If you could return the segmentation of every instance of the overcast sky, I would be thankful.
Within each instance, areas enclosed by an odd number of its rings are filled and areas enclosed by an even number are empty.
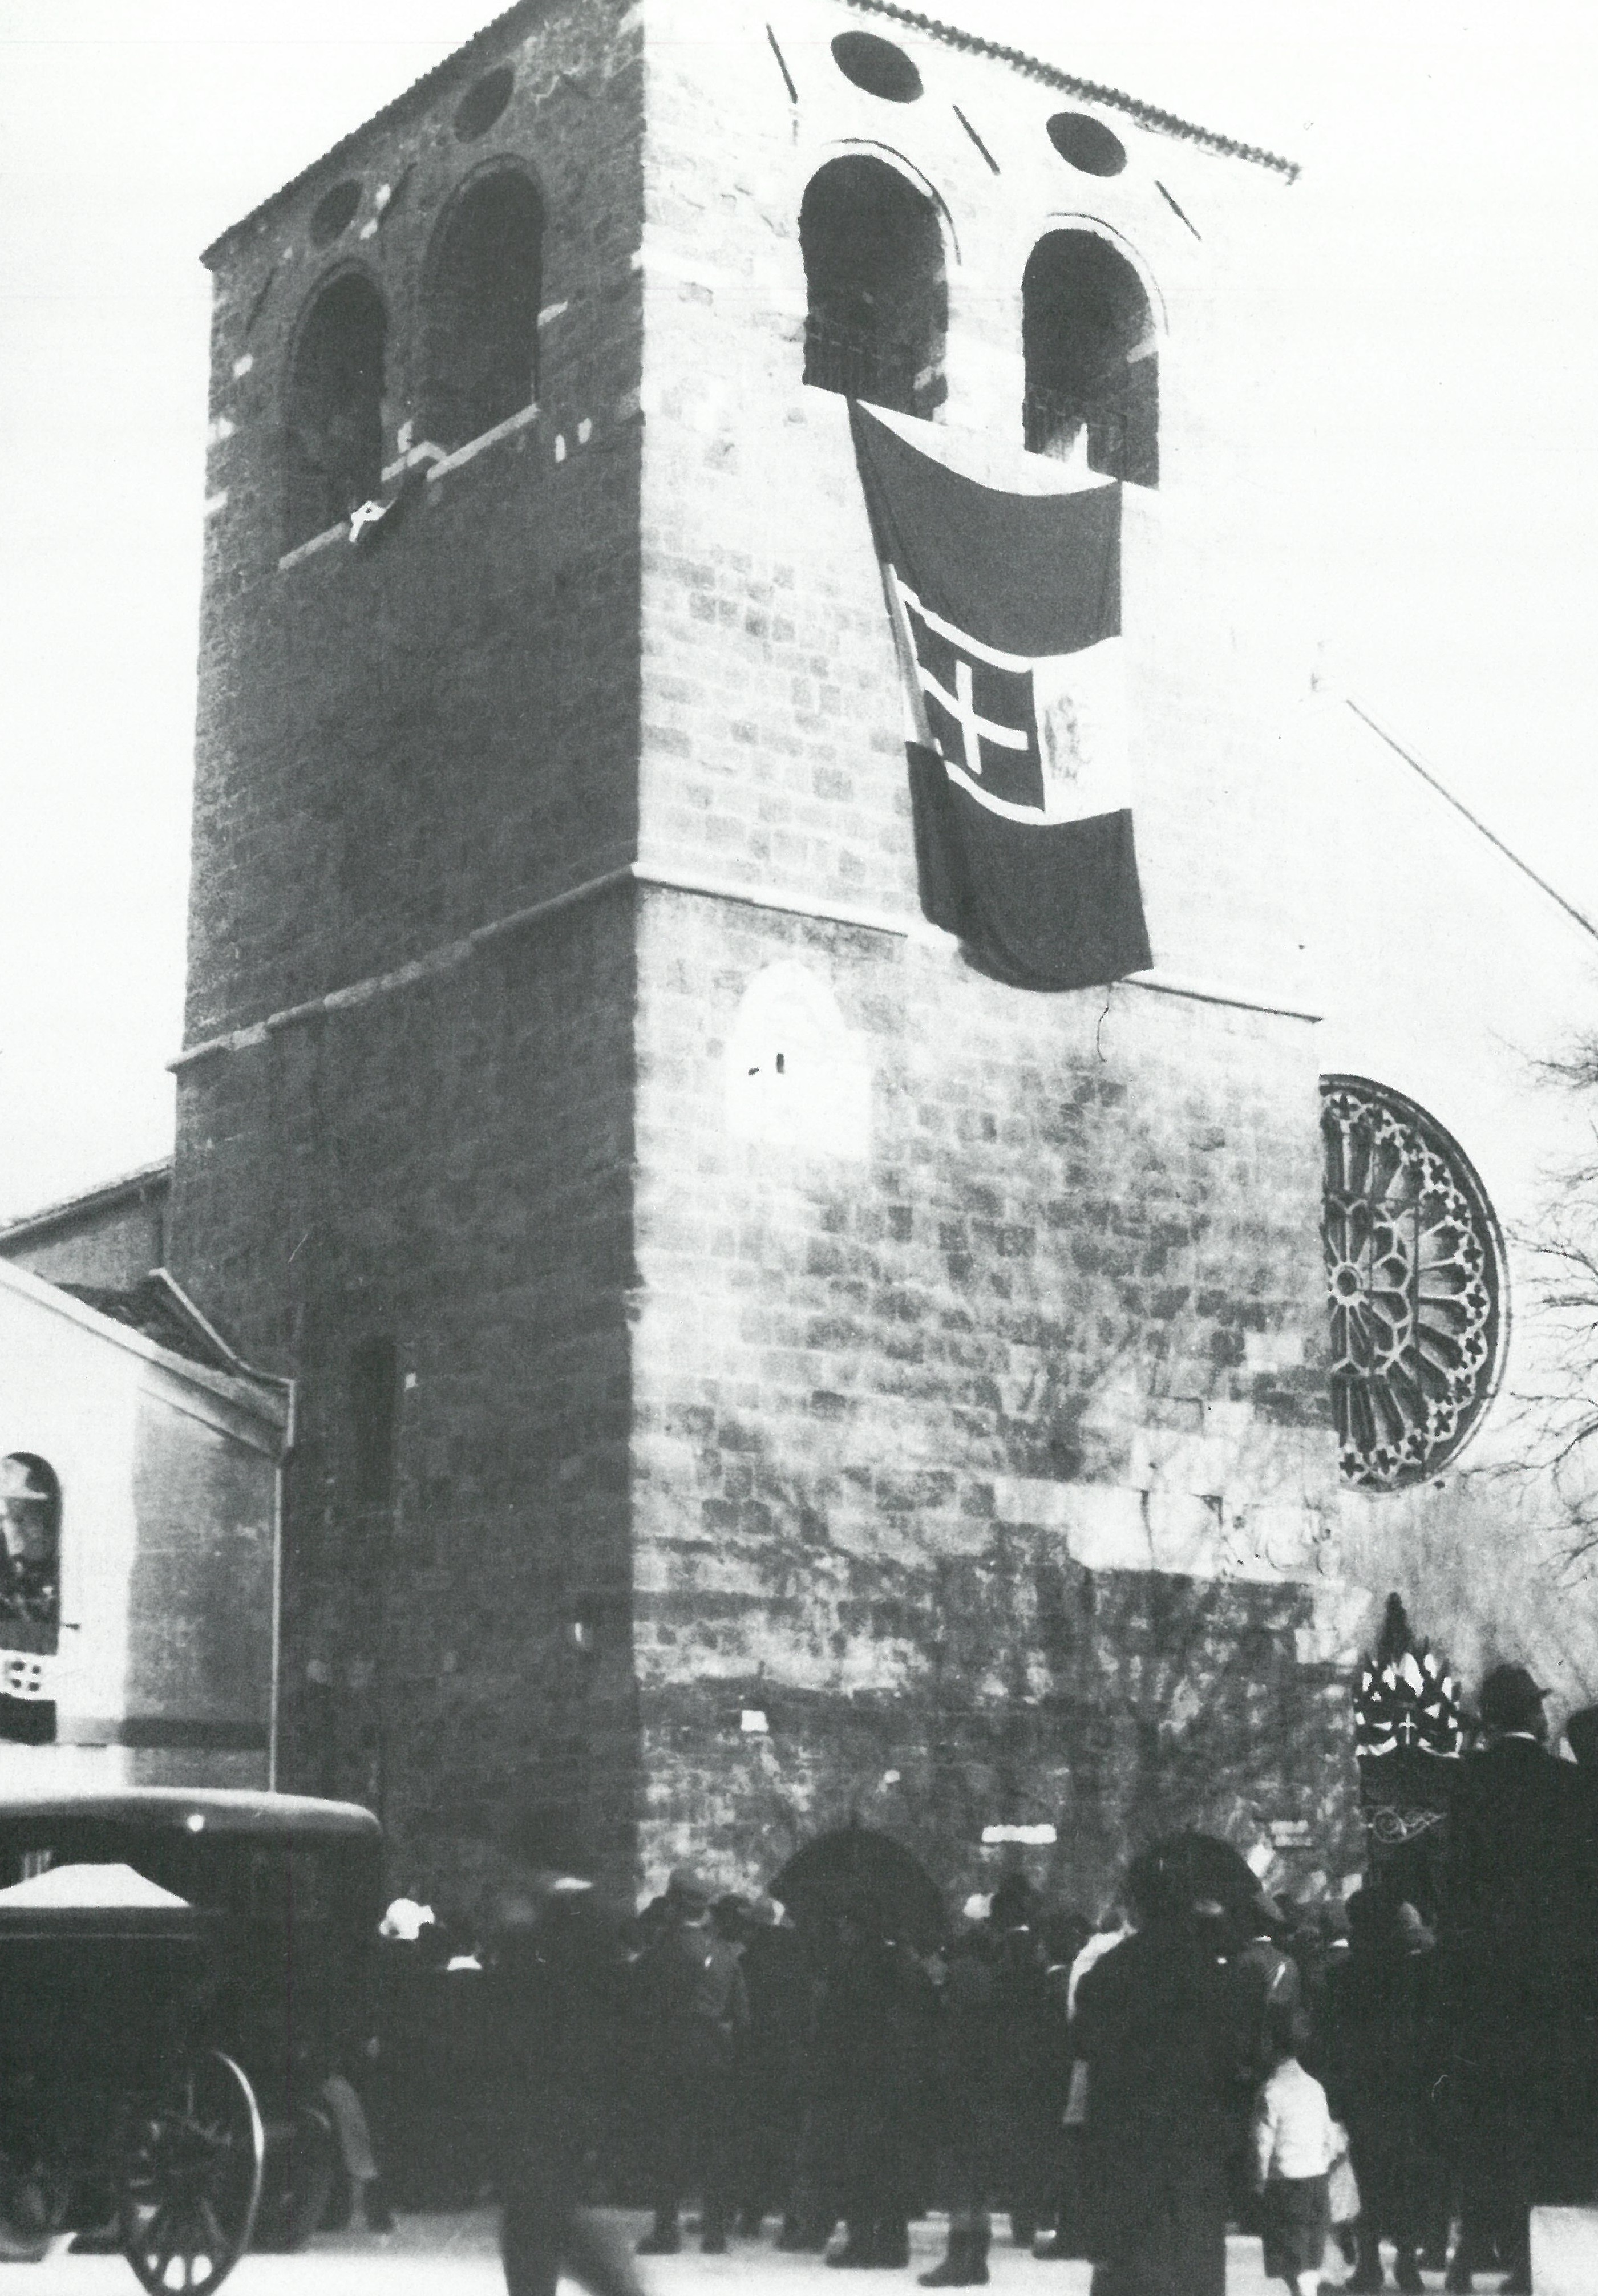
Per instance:
[[[0,708],[8,957],[0,994],[0,1216],[60,1197],[170,1147],[170,1057],[179,1038],[209,287],[198,249],[457,45],[494,12],[477,0],[0,0]],[[1290,458],[1330,668],[1579,906],[1598,910],[1598,814],[1589,765],[1598,678],[1593,535],[1598,502],[1592,379],[1598,205],[1591,120],[1598,58],[1590,11],[1535,0],[1471,8],[1424,0],[947,0],[943,15],[1297,160],[1301,390]],[[743,0],[706,0],[708,22]]]

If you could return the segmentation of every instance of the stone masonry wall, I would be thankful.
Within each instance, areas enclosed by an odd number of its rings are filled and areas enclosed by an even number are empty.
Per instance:
[[[1356,1572],[1400,1591],[1417,1628],[1444,1651],[1471,1687],[1501,1658],[1525,1662],[1549,1690],[1552,1723],[1598,1698],[1598,1616],[1593,1602],[1594,1559],[1577,1555],[1568,1497],[1582,1490],[1579,1469],[1562,1492],[1548,1464],[1553,1447],[1545,1397],[1578,1398],[1590,1384],[1591,1355],[1571,1317],[1551,1311],[1546,1292],[1570,1288],[1537,1250],[1556,1222],[1585,1208],[1593,1140],[1593,1095],[1562,1085],[1557,1069],[1591,1033],[1598,949],[1582,928],[1330,695],[1312,705],[1304,738],[1315,760],[1324,884],[1311,937],[1326,988],[1323,1065],[1373,1078],[1410,1095],[1453,1135],[1473,1164],[1500,1225],[1507,1275],[1507,1326],[1499,1390],[1471,1439],[1442,1472],[1402,1492],[1348,1488],[1342,1496],[1343,1543]],[[1580,902],[1584,892],[1575,872],[1562,882]]]
[[[381,972],[627,858],[632,849],[636,715],[640,57],[637,34],[613,4],[520,11],[214,250],[213,443],[202,620],[187,1033],[190,1043]],[[353,266],[378,285],[389,315],[383,418],[386,458],[421,438],[421,343],[427,255],[453,191],[466,176],[508,156],[536,176],[545,206],[537,416],[415,491],[369,548],[356,553],[337,531],[325,546],[283,566],[284,392],[297,330],[322,282]],[[504,59],[518,69],[511,105],[485,135],[462,144],[450,126],[463,89]],[[309,217],[332,184],[357,182],[361,201],[345,232],[321,251],[308,242]]]
[[[854,1816],[897,1834],[951,1886],[992,1878],[984,1824],[1054,1823],[1038,1876],[1091,1906],[1128,1849],[1162,1825],[1204,1821],[1284,1859],[1283,1876],[1356,1864],[1345,1677],[1366,1597],[1337,1576],[1334,1459],[1323,1414],[1315,1033],[1301,1007],[1301,889],[1312,860],[1274,713],[1294,673],[1269,601],[1278,566],[1248,455],[1281,179],[1102,111],[1129,157],[1110,182],[1065,167],[1045,123],[1073,102],[997,63],[839,5],[771,12],[791,94],[760,18],[703,40],[674,6],[647,18],[643,857],[748,898],[650,891],[641,923],[635,1525],[647,1876],[693,1856],[740,1887],[767,1880],[804,1838]],[[804,385],[799,201],[816,168],[848,150],[885,156],[931,195],[943,219],[949,290],[946,451],[999,485],[1020,483],[1020,273],[1044,231],[1086,217],[1142,268],[1158,318],[1162,477],[1159,493],[1127,488],[1124,591],[1133,804],[1156,965],[1220,987],[1209,1003],[1138,987],[1043,998],[998,987],[918,923],[897,673],[841,399]],[[894,39],[918,66],[922,99],[889,103],[846,82],[830,38],[864,28]]]
[[[637,1657],[650,1797],[642,1847],[651,1875],[692,1854],[743,1887],[770,1877],[805,1837],[856,1814],[903,1838],[943,1881],[977,1885],[984,1824],[1054,1822],[1061,1840],[1039,1867],[1084,1904],[1102,1894],[1126,1849],[1164,1824],[1209,1821],[1243,1842],[1302,1841],[1299,1870],[1343,1856],[1348,1786],[1340,1591],[1323,1570],[1336,1501],[1322,1388],[1314,1033],[1305,1023],[1127,988],[1058,998],[1019,995],[909,939],[663,890],[647,897],[641,934],[637,1251],[642,1289],[634,1359]],[[740,1112],[752,1050],[739,1008],[771,967],[801,971],[836,1000],[840,1032],[785,1069],[794,1092],[831,1101],[831,1122],[807,1130],[802,1113],[750,1128]],[[837,1083],[865,1076],[870,1115],[861,1134]],[[768,1734],[743,1733],[743,1709],[766,1713]]]
[[[1304,841],[1282,798],[1270,540],[1246,455],[1278,177],[1115,116],[1130,162],[1110,184],[1066,168],[1044,131],[1060,100],[1003,67],[910,33],[926,97],[891,107],[840,78],[827,42],[859,13],[794,1],[767,20],[646,4],[520,10],[220,245],[188,1036],[242,1032],[183,1068],[171,1255],[177,1275],[255,1359],[302,1382],[288,1548],[284,1781],[373,1800],[392,1830],[396,1884],[448,1898],[482,1876],[507,1816],[551,1796],[586,1802],[611,1872],[652,1882],[683,1857],[744,1884],[851,1813],[906,1840],[944,1882],[980,1879],[985,1824],[1058,1822],[1048,1879],[1086,1903],[1148,1830],[1198,1818],[1307,1862],[1342,1856],[1349,1598],[1327,1566],[1333,1457],[1321,1398],[1315,1054],[1296,976]],[[799,201],[825,158],[879,149],[930,188],[947,224],[951,318],[943,427],[1004,478],[1020,456],[1020,273],[1042,231],[1086,215],[1143,269],[1160,332],[1162,489],[1127,494],[1126,608],[1134,802],[1158,964],[1210,984],[1035,997],[996,987],[917,922],[897,678],[840,399],[802,387]],[[281,564],[279,422],[292,331],[318,279],[357,263],[389,298],[388,452],[415,411],[416,294],[447,191],[499,150],[536,167],[548,206],[539,414],[409,496],[360,553],[337,537]],[[392,1337],[400,1385],[392,1494],[363,1494],[350,1418],[351,1351]],[[459,93],[513,53],[517,96],[480,144],[453,139]],[[471,934],[638,855],[642,875],[498,939]],[[305,219],[343,178],[361,185],[347,240],[307,257]]]
[[[1292,195],[1278,175],[1143,128],[1121,112],[1099,112],[1129,152],[1121,175],[1100,179],[1067,166],[1045,134],[1053,113],[1086,108],[998,63],[842,5],[788,5],[769,19],[799,94],[791,102],[760,14],[740,12],[706,38],[682,9],[661,0],[646,18],[643,726],[639,840],[647,857],[738,882],[909,909],[915,907],[898,678],[841,398],[802,384],[806,286],[798,223],[805,185],[824,163],[851,151],[892,162],[938,203],[948,282],[947,396],[936,427],[953,453],[998,486],[1017,484],[1022,442],[1021,280],[1029,251],[1047,231],[1073,225],[1098,229],[1143,275],[1155,316],[1160,373],[1161,485],[1123,489],[1130,785],[1155,963],[1301,1005],[1304,890],[1314,851],[1293,814],[1297,767],[1280,733],[1282,699],[1307,681],[1302,639],[1283,640],[1284,567],[1252,449],[1274,278]],[[851,86],[832,60],[830,37],[865,28],[892,37],[920,70],[922,98],[899,105]],[[956,104],[1003,161],[997,176],[955,118]],[[1202,242],[1174,213],[1161,185],[1204,230]]]
[[[635,1781],[626,1542],[632,968],[630,897],[620,888],[496,939],[470,936],[625,863],[634,849],[637,713],[641,52],[635,11],[593,1],[517,9],[217,246],[212,441],[196,788],[188,1044],[246,1032],[181,1069],[171,1260],[183,1283],[253,1358],[299,1382],[299,1424],[289,1488],[282,1780],[372,1801],[389,1824],[395,1883],[448,1904],[470,1894],[520,1808],[553,1798],[586,1803],[601,1854],[629,1878]],[[422,439],[421,351],[428,257],[457,185],[507,154],[536,176],[545,209],[537,409],[432,480],[415,468],[399,511],[357,552],[340,531],[283,560],[283,398],[297,329],[323,281],[354,266],[379,286],[389,315],[383,421],[389,495],[405,450]],[[374,1338],[396,1345],[397,1394],[391,1489],[362,1481],[350,1379],[355,1350]],[[463,94],[502,62],[516,70],[512,102],[485,135],[463,142],[453,126]],[[308,222],[331,186],[351,179],[360,193],[347,230],[317,250]],[[334,1004],[266,1029],[271,1016],[331,993]]]
[[[51,1282],[101,1285],[115,1289],[131,1289],[164,1261],[169,1176],[163,1172],[137,1194],[58,1220],[11,1242],[0,1238],[0,1257]]]
[[[201,1297],[224,1300],[250,1355],[291,1366],[301,1391],[289,1477],[282,1783],[369,1801],[389,1826],[395,1882],[458,1901],[521,1808],[553,1799],[586,1804],[602,1854],[630,1876],[634,1769],[627,1520],[633,961],[627,894],[619,891],[508,937],[445,978],[197,1064],[182,1080],[185,1235],[206,1255],[178,1272]],[[397,1387],[392,1489],[374,1494],[362,1479],[351,1390],[351,1353],[373,1336],[394,1341]],[[572,1647],[581,1620],[592,1652]]]

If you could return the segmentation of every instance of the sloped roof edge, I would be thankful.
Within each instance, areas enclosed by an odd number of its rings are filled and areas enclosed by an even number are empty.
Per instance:
[[[1291,184],[1300,173],[1299,163],[1204,127],[1118,89],[1073,76],[1023,50],[964,30],[889,0],[845,0],[856,11],[886,18],[964,52],[990,57],[1050,87],[1125,113],[1147,128],[1191,142],[1223,155],[1241,159],[1282,175]]]
[[[172,1283],[163,1269],[156,1269],[132,1284],[105,1285],[53,1276],[61,1290],[112,1320],[138,1332],[164,1349],[215,1371],[234,1374],[245,1368]]]
[[[342,155],[376,127],[397,117],[420,99],[430,96],[463,70],[465,63],[520,17],[531,21],[547,12],[550,0],[512,0],[512,4],[494,17],[468,40],[352,129],[216,237],[201,252],[201,261],[210,268],[229,245],[324,166]]]
[[[92,1210],[148,1195],[170,1183],[174,1160],[169,1155],[72,1195],[0,1223],[0,1252],[6,1245],[26,1240],[29,1236]]]
[[[1265,168],[1293,182],[1300,172],[1299,163],[1209,129],[1117,89],[1070,75],[1021,49],[986,38],[889,0],[844,0],[852,9],[893,20],[955,48],[1004,62],[1026,77],[1083,100],[1118,110],[1146,127]],[[347,152],[374,127],[397,117],[420,99],[429,97],[463,71],[468,62],[520,18],[530,21],[547,12],[550,0],[513,0],[514,4],[493,18],[466,42],[348,133],[220,234],[202,250],[201,261],[211,268],[234,242],[320,169]]]
[[[191,1386],[202,1390],[271,1428],[280,1439],[288,1425],[290,1408],[287,1382],[257,1374],[224,1372],[208,1367],[159,1344],[135,1328],[105,1315],[60,1287],[7,1261],[0,1260],[0,1291],[12,1292],[127,1352],[134,1354]]]

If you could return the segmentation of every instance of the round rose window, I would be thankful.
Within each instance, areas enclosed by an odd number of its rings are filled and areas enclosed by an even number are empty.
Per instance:
[[[1405,1096],[1362,1078],[1333,1076],[1322,1078],[1324,1177],[1323,1227],[1331,1331],[1331,1393],[1345,1480],[1374,1490],[1402,1488],[1436,1475],[1459,1452],[1484,1413],[1497,1382],[1506,1318],[1507,1292],[1501,1236],[1490,1204],[1469,1159],[1444,1128]]]

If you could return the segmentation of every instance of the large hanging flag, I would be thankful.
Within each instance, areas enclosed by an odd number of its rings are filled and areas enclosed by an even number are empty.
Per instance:
[[[908,688],[912,791],[923,905],[931,921],[959,934],[987,968],[1019,986],[1059,990],[1102,983],[1151,965],[1124,777],[1125,734],[1120,655],[1120,488],[1111,481],[1051,494],[1013,494],[976,482],[926,455],[869,409],[851,401],[853,435]]]

